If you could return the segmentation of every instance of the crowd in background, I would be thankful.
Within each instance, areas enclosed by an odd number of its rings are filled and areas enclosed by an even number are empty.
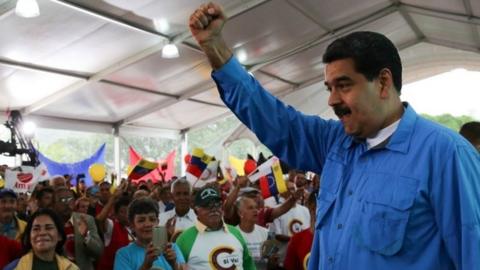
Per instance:
[[[38,183],[31,194],[18,194],[9,189],[0,189],[0,250],[0,269],[150,269],[157,266],[166,269],[225,269],[233,265],[243,264],[243,269],[305,269],[313,236],[312,227],[315,221],[315,204],[319,183],[318,176],[290,169],[284,176],[288,191],[265,199],[258,184],[252,184],[246,176],[238,176],[232,181],[223,183],[213,182],[199,189],[193,188],[190,182],[184,177],[169,179],[165,182],[148,180],[134,183],[123,179],[115,187],[107,180],[87,187],[84,180],[67,175],[53,177],[47,181]],[[154,227],[159,225],[165,227],[168,234],[168,243],[160,248],[155,246],[153,233]],[[234,247],[212,258],[212,251],[205,254],[204,250],[218,250],[224,247]],[[6,166],[2,166],[1,173],[5,172]]]

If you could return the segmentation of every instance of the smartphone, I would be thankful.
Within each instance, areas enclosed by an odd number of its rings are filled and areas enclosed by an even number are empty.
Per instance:
[[[165,226],[155,226],[153,230],[153,243],[154,247],[162,251],[165,247],[168,241],[168,237],[167,230]]]

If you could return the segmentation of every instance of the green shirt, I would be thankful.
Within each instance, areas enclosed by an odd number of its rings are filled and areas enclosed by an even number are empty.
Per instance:
[[[55,259],[52,261],[46,261],[42,260],[36,256],[34,256],[32,270],[58,270],[58,265],[56,259]]]

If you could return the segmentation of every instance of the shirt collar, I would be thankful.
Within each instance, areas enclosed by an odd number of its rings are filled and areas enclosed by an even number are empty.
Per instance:
[[[413,133],[415,124],[417,119],[417,114],[411,106],[411,105],[406,102],[403,102],[404,112],[396,129],[391,135],[388,144],[384,147],[388,149],[405,153],[408,151]],[[351,147],[356,144],[360,144],[365,142],[365,140],[356,138],[352,136],[345,136],[342,144],[343,148],[347,149]]]
[[[178,216],[176,212],[176,209],[172,209],[173,215],[175,215],[180,218],[187,218],[191,220],[195,220],[196,218],[196,216],[192,208],[190,208],[188,212],[183,216]]]
[[[378,146],[387,140],[395,131],[398,127],[400,120],[399,118],[398,120],[393,123],[390,125],[380,130],[376,136],[372,138],[367,138],[366,141],[367,145],[367,149],[371,149],[377,146]]]
[[[212,231],[207,226],[202,223],[197,219],[197,221],[195,225],[196,229],[200,232],[199,233],[209,232],[207,231]],[[223,231],[228,232],[228,228],[224,221],[223,224]]]

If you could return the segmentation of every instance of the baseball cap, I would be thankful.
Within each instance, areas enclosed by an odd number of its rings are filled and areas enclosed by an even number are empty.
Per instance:
[[[215,201],[221,201],[221,196],[219,192],[215,189],[210,187],[206,187],[208,188],[201,189],[196,192],[194,202],[196,206],[204,207],[208,205],[209,205],[210,202]]]
[[[0,190],[0,198],[3,198],[9,196],[14,198],[17,199],[17,194],[11,189],[5,189],[5,188]]]

